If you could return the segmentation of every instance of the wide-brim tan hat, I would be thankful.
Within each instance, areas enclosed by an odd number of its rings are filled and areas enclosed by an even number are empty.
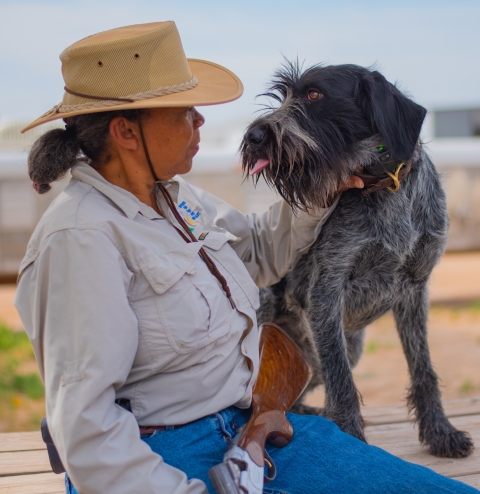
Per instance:
[[[24,128],[23,132],[50,121],[87,113],[148,108],[201,106],[225,103],[239,98],[243,92],[243,86],[239,78],[226,68],[208,61],[186,58],[175,22],[169,21],[123,27],[99,33],[80,40],[66,49],[60,56],[65,87],[63,101]]]

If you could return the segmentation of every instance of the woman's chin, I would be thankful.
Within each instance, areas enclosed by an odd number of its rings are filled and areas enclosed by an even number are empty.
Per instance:
[[[192,159],[188,159],[179,166],[176,169],[175,175],[182,175],[187,173],[191,171],[193,163],[192,164]]]
[[[177,175],[182,175],[187,173],[191,171],[193,163],[192,162],[192,157],[188,157],[179,163],[178,163],[167,169],[168,170],[161,174],[156,173],[161,180],[169,180]]]

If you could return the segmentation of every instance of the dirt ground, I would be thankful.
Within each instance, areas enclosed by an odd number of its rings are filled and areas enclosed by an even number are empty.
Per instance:
[[[462,304],[480,300],[480,252],[467,252],[465,253],[449,253],[444,256],[439,264],[433,272],[430,287],[430,296],[432,304]],[[13,304],[16,289],[15,285],[0,285],[0,321],[12,328],[17,329],[23,328],[20,318]]]
[[[429,342],[434,366],[442,382],[443,399],[451,399],[474,396],[480,396],[480,252],[470,253],[447,254],[435,270],[430,287],[432,305],[429,322]],[[354,372],[355,381],[362,395],[366,406],[398,404],[404,401],[408,384],[408,376],[407,367],[391,315],[388,314],[367,328],[367,333],[364,354]],[[8,423],[0,421],[0,430],[30,430],[38,417],[43,415],[43,402],[24,400],[22,406],[15,405],[15,414]],[[11,327],[21,331],[22,325],[13,304],[15,286],[0,286],[0,320]],[[317,390],[308,397],[308,404],[321,406],[323,402],[323,390]],[[35,417],[32,423],[32,413]]]
[[[431,306],[429,321],[429,344],[434,367],[441,380],[443,399],[453,399],[480,395],[480,252],[447,253],[433,272],[430,287]],[[407,366],[391,314],[387,314],[367,328],[364,354],[353,373],[356,384],[362,395],[365,406],[375,406],[399,404],[405,401],[409,379]],[[323,390],[318,388],[308,396],[308,403],[315,406],[322,406],[324,397]]]
[[[480,304],[476,303],[469,306],[456,308],[448,307],[432,307],[430,312],[429,329],[429,344],[434,367],[441,380],[442,399],[454,399],[480,395]],[[406,361],[395,328],[393,318],[389,313],[367,328],[364,353],[353,373],[356,384],[362,395],[365,406],[377,406],[398,404],[404,402],[409,381]],[[316,390],[308,396],[308,404],[319,406],[323,404],[323,390]]]

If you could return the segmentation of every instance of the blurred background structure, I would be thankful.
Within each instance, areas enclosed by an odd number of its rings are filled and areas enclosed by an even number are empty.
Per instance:
[[[320,62],[328,64],[351,63],[375,67],[429,110],[421,137],[441,175],[447,195],[450,224],[448,252],[434,273],[431,288],[433,304],[430,321],[430,342],[434,363],[444,383],[444,398],[480,395],[480,65],[475,47],[480,45],[480,3],[476,0],[420,0],[386,1],[325,0],[221,2],[217,0],[170,2],[159,0],[116,1],[98,0],[0,0],[0,284],[0,364],[0,431],[35,429],[44,413],[43,394],[33,355],[12,303],[17,270],[32,231],[49,204],[65,186],[69,177],[55,184],[51,192],[42,196],[35,193],[27,176],[27,151],[38,135],[62,123],[57,122],[20,134],[20,128],[59,102],[64,91],[58,56],[68,45],[88,35],[121,25],[175,19],[188,57],[207,59],[224,65],[239,75],[246,87],[242,99],[222,106],[199,108],[208,121],[201,131],[202,141],[191,172],[185,179],[225,200],[246,213],[265,211],[278,196],[261,180],[256,187],[242,176],[237,151],[243,131],[258,110],[256,95],[263,92],[275,69],[287,58],[305,60],[305,67]],[[408,380],[407,368],[391,317],[387,315],[368,328],[364,355],[354,375],[367,406],[402,402]],[[310,396],[312,404],[321,404],[322,392]]]
[[[426,144],[429,153],[441,174],[447,195],[450,225],[447,249],[451,251],[460,251],[480,249],[480,109],[449,110],[431,111],[425,124],[422,139]],[[18,132],[26,122],[11,121],[0,126],[0,279],[10,280],[15,276],[30,236],[38,220],[50,203],[68,182],[68,177],[57,184],[48,195],[39,195],[34,192],[26,171],[27,165],[28,148],[40,134],[60,124],[55,122],[45,127],[36,128],[25,134]],[[261,179],[255,187],[250,180],[244,180],[237,150],[248,119],[239,119],[220,125],[205,126],[202,130],[201,152],[195,157],[193,169],[185,178],[191,183],[227,201],[245,213],[265,211],[279,197]]]

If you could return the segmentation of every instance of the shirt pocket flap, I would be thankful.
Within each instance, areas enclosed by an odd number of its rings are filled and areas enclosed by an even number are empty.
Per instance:
[[[225,243],[229,241],[228,236],[222,233],[218,232],[210,231],[206,236],[203,241],[204,246],[213,250],[219,250]]]
[[[196,257],[202,245],[200,242],[192,242],[180,248],[160,254],[151,252],[141,255],[138,262],[143,273],[154,290],[158,294],[162,294],[179,281],[184,274],[188,272]]]

